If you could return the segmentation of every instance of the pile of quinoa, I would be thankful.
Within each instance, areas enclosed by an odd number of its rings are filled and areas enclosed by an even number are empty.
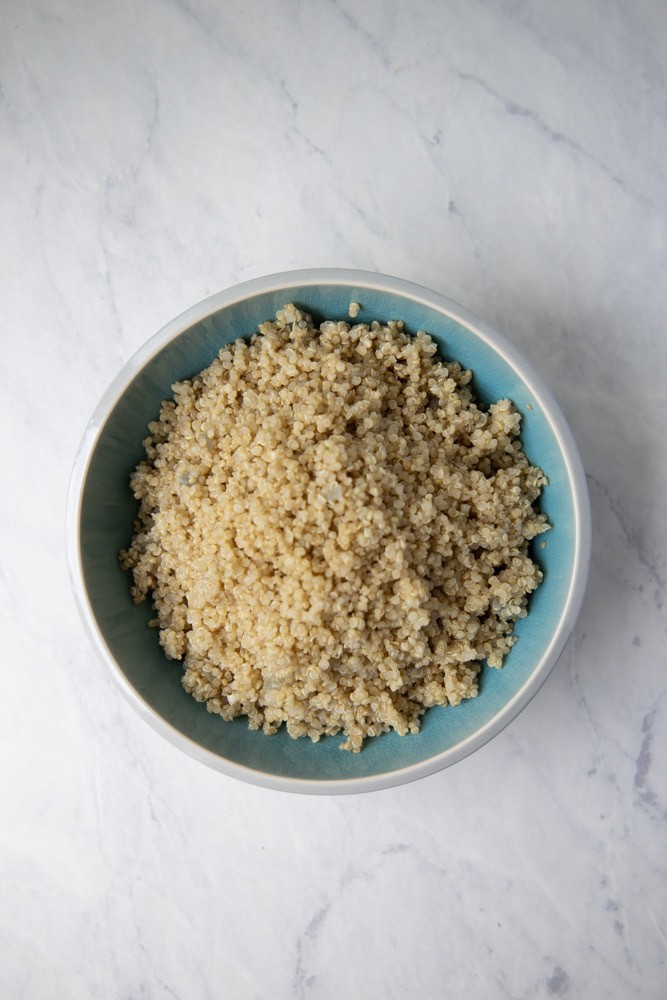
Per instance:
[[[417,732],[425,709],[476,696],[482,662],[498,668],[515,641],[513,624],[526,614],[527,596],[540,584],[541,572],[528,555],[528,542],[549,525],[535,506],[546,476],[526,460],[519,437],[520,415],[506,398],[486,408],[476,402],[470,388],[471,372],[436,357],[436,345],[427,334],[407,335],[401,321],[365,324],[327,321],[318,326],[294,305],[288,305],[249,339],[224,346],[210,366],[192,379],[176,383],[144,443],[147,456],[130,477],[140,509],[130,546],[119,555],[122,567],[133,571],[132,596],[137,603],[151,595],[165,656],[184,661],[184,689],[225,720],[247,715],[250,727],[272,734],[284,723],[291,737],[344,733],[343,749],[359,751],[365,738],[393,729],[402,735]]]

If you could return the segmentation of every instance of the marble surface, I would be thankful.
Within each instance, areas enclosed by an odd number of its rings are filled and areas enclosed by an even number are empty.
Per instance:
[[[0,122],[3,488],[0,492],[2,650],[0,884],[0,996],[8,998],[385,998],[664,998],[667,979],[666,448],[667,18],[662,0],[384,2],[340,0],[146,0],[4,0],[0,10]],[[415,784],[365,796],[310,798],[255,789],[208,770],[165,743],[122,701],[90,651],[70,595],[62,538],[68,477],[83,426],[108,382],[127,358],[167,320],[211,292],[256,275],[300,266],[355,266],[400,275],[447,293],[510,336],[550,383],[574,429],[588,474],[595,522],[590,586],[575,635],[540,695],[504,733],[464,763]]]

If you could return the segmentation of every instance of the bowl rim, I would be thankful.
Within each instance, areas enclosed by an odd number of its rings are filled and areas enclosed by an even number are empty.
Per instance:
[[[351,794],[389,788],[430,775],[460,761],[485,745],[515,719],[541,688],[557,662],[574,627],[585,594],[590,564],[591,542],[591,508],[585,472],[572,432],[553,394],[525,358],[507,338],[447,296],[410,281],[371,271],[343,268],[314,268],[284,271],[247,280],[213,294],[185,310],[155,333],[128,359],[103,393],[84,431],[74,461],[67,497],[66,544],[69,574],[78,611],[89,640],[118,690],[148,724],[175,746],[193,758],[230,777],[275,790],[315,794]],[[192,326],[223,308],[259,294],[312,285],[349,285],[352,294],[365,288],[399,295],[430,307],[468,328],[509,363],[534,396],[558,442],[570,486],[574,510],[574,562],[567,596],[551,641],[524,684],[493,718],[463,741],[423,761],[396,770],[358,778],[322,779],[284,777],[257,770],[221,757],[179,731],[150,706],[129,681],[108,646],[97,623],[87,591],[83,572],[80,529],[84,486],[95,447],[112,410],[136,375],[161,349]]]

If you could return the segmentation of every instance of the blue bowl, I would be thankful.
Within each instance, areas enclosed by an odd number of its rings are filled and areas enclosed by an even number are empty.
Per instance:
[[[290,272],[249,281],[205,300],[165,326],[126,364],[102,398],[86,430],[74,466],[68,504],[68,553],[74,592],[90,639],[125,697],[150,724],[182,750],[225,773],[261,785],[286,790],[321,793],[361,792],[406,782],[449,766],[482,746],[518,715],[549,675],[572,629],[584,595],[590,556],[590,508],[584,472],[572,435],[553,397],[513,345],[447,298],[402,280],[360,271],[328,269]],[[290,301],[319,318],[347,319],[350,301],[362,304],[357,321],[403,319],[409,332],[425,329],[438,343],[441,355],[472,369],[474,392],[485,403],[509,396],[522,414],[522,438],[528,459],[543,469],[549,480],[540,502],[553,527],[532,554],[544,572],[544,581],[530,599],[528,616],[515,626],[519,639],[500,670],[483,668],[479,696],[456,707],[432,708],[424,715],[420,734],[401,737],[392,732],[367,740],[359,755],[340,751],[341,736],[323,738],[317,745],[306,739],[292,740],[283,729],[271,737],[249,730],[245,719],[224,722],[182,690],[180,662],[167,661],[147,620],[152,616],[147,602],[135,607],[129,596],[130,575],[119,568],[118,553],[130,540],[137,507],[128,485],[130,473],[144,455],[141,442],[175,381],[193,376],[211,362],[223,344],[248,335]]]

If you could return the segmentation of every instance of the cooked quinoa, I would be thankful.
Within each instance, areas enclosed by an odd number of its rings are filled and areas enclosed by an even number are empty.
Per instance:
[[[210,366],[192,379],[176,383],[144,443],[147,457],[132,474],[131,487],[141,506],[132,541],[120,563],[134,572],[132,595],[137,604],[151,594],[165,656],[184,661],[184,689],[225,720],[247,715],[250,727],[272,734],[284,723],[292,737],[345,733],[344,749],[359,751],[365,738],[393,729],[402,735],[417,732],[425,709],[477,696],[481,662],[499,668],[516,639],[511,630],[543,576],[528,554],[528,541],[549,527],[534,505],[547,479],[526,460],[519,437],[520,415],[506,398],[483,408],[470,390],[471,371],[436,357],[436,344],[424,331],[408,336],[401,321],[366,324],[326,321],[317,328],[308,315],[289,304],[247,341],[239,340],[223,348]]]

